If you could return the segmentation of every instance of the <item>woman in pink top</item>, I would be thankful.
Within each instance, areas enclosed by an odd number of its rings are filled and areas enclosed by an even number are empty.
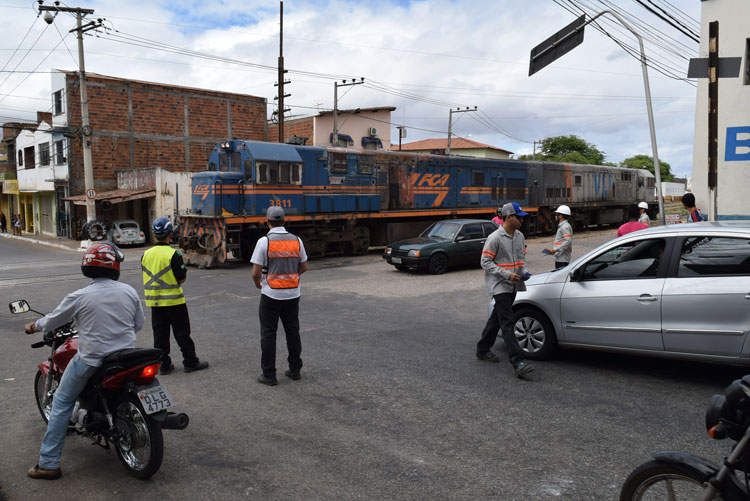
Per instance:
[[[492,220],[492,222],[494,222],[500,226],[502,226],[504,222],[502,218],[500,217],[501,215],[501,208],[498,208],[497,210],[497,214]]]
[[[640,211],[637,205],[633,204],[628,207],[628,222],[620,226],[618,230],[617,237],[619,237],[631,232],[649,228],[646,224],[638,222],[638,219],[640,215]]]

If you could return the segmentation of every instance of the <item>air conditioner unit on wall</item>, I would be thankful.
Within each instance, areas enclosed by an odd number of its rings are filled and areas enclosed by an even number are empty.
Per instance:
[[[377,128],[373,127],[370,127],[369,130],[369,135],[372,136],[377,136]]]

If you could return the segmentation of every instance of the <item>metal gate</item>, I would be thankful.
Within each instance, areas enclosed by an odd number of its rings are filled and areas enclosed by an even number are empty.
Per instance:
[[[55,234],[54,227],[54,221],[53,217],[54,211],[54,196],[41,196],[41,211],[40,218],[41,232],[45,234],[53,235]]]

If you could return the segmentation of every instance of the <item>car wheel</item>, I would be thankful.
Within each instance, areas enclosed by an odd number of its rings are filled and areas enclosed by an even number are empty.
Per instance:
[[[440,274],[445,273],[448,267],[448,259],[446,255],[442,253],[435,253],[430,259],[428,265],[428,271],[432,274]]]
[[[397,270],[402,271],[406,271],[410,268],[408,266],[404,265],[394,265]]]
[[[514,315],[513,328],[514,335],[526,357],[535,360],[541,360],[549,358],[557,350],[557,338],[551,323],[545,314],[536,309],[527,307],[522,307],[516,311]]]

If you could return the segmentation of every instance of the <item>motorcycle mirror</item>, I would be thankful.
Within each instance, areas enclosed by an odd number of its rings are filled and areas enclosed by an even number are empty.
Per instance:
[[[18,314],[27,312],[31,310],[29,303],[23,299],[22,300],[14,301],[9,304],[9,309],[12,314]]]

